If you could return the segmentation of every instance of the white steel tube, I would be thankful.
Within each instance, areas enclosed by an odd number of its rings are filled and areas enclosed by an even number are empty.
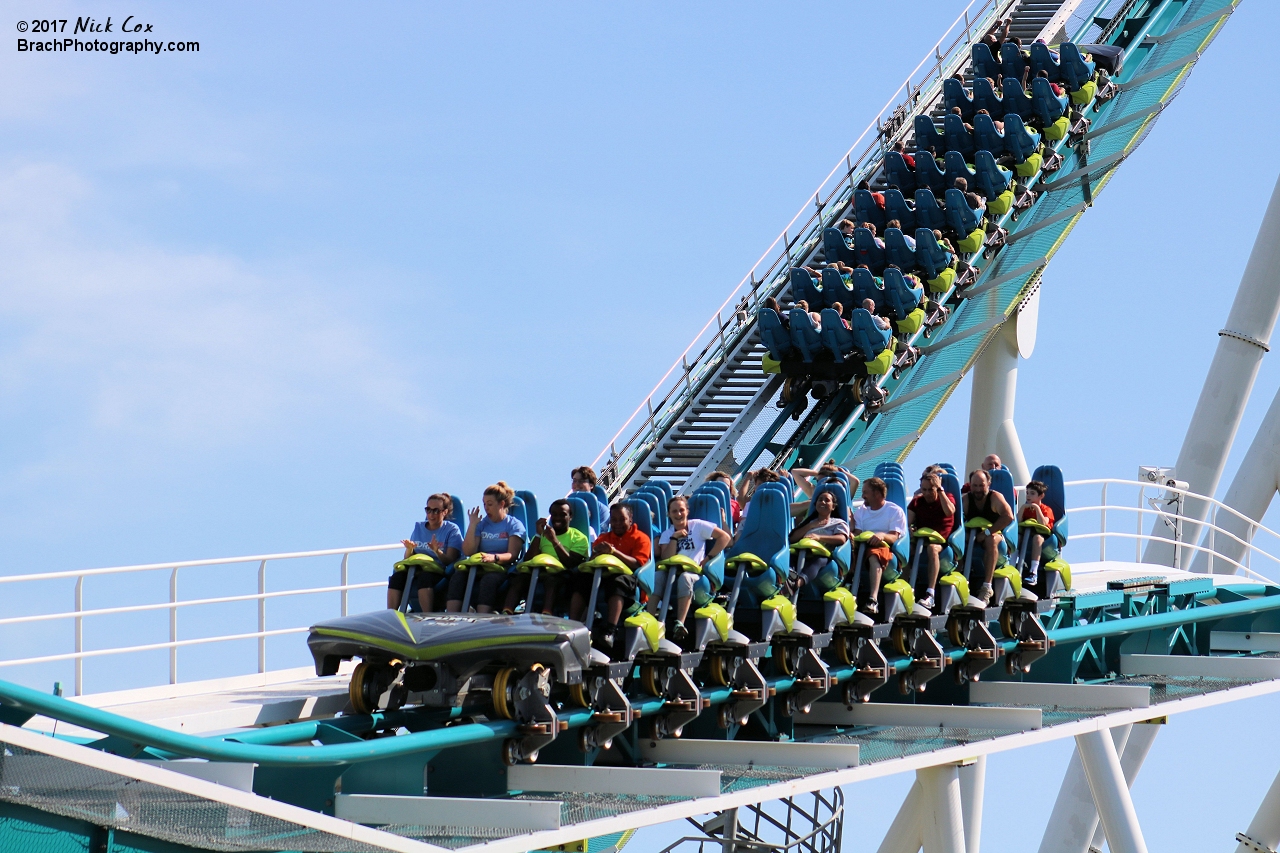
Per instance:
[[[1106,561],[1107,527],[1107,504],[1108,506],[1107,493],[1109,484],[1105,482],[1102,486],[1100,503],[1102,507],[1101,511],[1100,524],[1099,557],[1100,561]]]
[[[266,572],[267,560],[262,560],[259,565],[258,576],[258,599],[257,603],[258,615],[258,630],[260,635],[258,641],[258,673],[266,673],[266,600],[265,596],[266,590]]]
[[[1224,497],[1223,503],[1254,522],[1260,522],[1267,511],[1280,485],[1280,392],[1278,390]],[[1247,549],[1236,539],[1222,537],[1214,540],[1218,546],[1215,550],[1232,562],[1216,560],[1209,566],[1207,557],[1201,552],[1193,565],[1196,572],[1211,569],[1219,573],[1235,573],[1234,563],[1239,563]],[[1218,524],[1245,542],[1251,541],[1252,523],[1233,513],[1226,513]]]
[[[972,763],[959,765],[959,776],[962,798],[966,853],[978,853],[980,846],[984,797],[986,755],[980,755]]]
[[[348,584],[349,570],[348,564],[349,554],[343,553],[340,569],[340,584],[342,588],[340,610],[343,617],[348,616],[348,592],[347,588]],[[404,594],[408,595],[408,591]]]
[[[1191,491],[1211,496],[1215,493],[1280,309],[1280,192],[1280,180],[1273,191],[1215,353],[1175,465],[1176,478],[1187,482]],[[1153,541],[1147,546],[1143,561],[1171,565],[1173,553],[1172,543]],[[1185,514],[1196,519],[1204,519],[1208,508],[1204,502],[1189,500]],[[1168,539],[1159,520],[1152,531]],[[1192,524],[1189,538],[1198,539],[1198,529]]]
[[[178,573],[179,569],[176,567],[171,570],[170,587],[170,601],[169,615],[170,641],[169,654],[170,684],[178,684],[178,609],[176,605],[178,593]]]
[[[973,373],[965,474],[978,468],[985,455],[996,453],[1010,470],[1016,485],[1025,485],[1030,479],[1030,472],[1023,453],[1014,422],[1017,382],[1018,349],[1017,344],[1017,315],[1004,324],[977,361]]]
[[[919,776],[908,792],[881,844],[876,853],[919,853],[923,843],[923,815],[924,795]]]
[[[1078,747],[1073,753],[1039,847],[1039,853],[1087,853],[1089,842],[1098,824],[1098,813],[1084,771]],[[1111,729],[1111,736],[1119,749],[1123,750],[1131,727],[1121,726]]]
[[[958,769],[954,763],[917,770],[917,778],[924,793],[923,842],[924,853],[966,853],[962,800]]]
[[[1127,787],[1131,790],[1138,773],[1148,754],[1161,727],[1159,723],[1140,723],[1126,728],[1130,729],[1124,746],[1120,751],[1120,760]],[[1104,840],[1104,832],[1100,825],[1095,828],[1091,844],[1092,848],[1100,849]]]
[[[78,615],[75,619],[75,651],[76,655],[74,665],[74,691],[76,696],[83,695],[83,660],[81,656],[83,652],[83,616]],[[83,610],[83,577],[77,579],[74,602],[75,611],[80,614]]]
[[[1077,747],[1088,785],[1098,812],[1111,853],[1148,853],[1113,739],[1106,731],[1091,731],[1076,736]]]
[[[1277,775],[1262,801],[1256,814],[1243,835],[1252,842],[1257,845],[1273,849],[1280,847],[1280,775]],[[1242,839],[1235,853],[1256,853],[1257,847],[1252,847]]]

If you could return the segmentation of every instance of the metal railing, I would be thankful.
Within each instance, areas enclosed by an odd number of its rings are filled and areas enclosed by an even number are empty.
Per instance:
[[[892,144],[912,132],[910,118],[919,108],[926,108],[941,95],[942,81],[963,67],[969,58],[971,42],[1011,9],[1019,0],[973,0],[911,72],[845,154],[689,344],[592,462],[611,490],[621,485],[720,365],[751,330],[751,313],[769,296],[775,296],[786,286],[789,267],[808,258],[821,242],[822,231],[847,205],[858,182],[874,175]]]
[[[0,618],[0,630],[42,622],[69,621],[73,622],[74,652],[0,660],[0,668],[74,660],[74,694],[82,696],[84,685],[84,663],[86,659],[165,649],[169,650],[169,684],[178,683],[178,650],[183,647],[257,638],[257,672],[267,672],[267,638],[308,631],[308,626],[267,629],[267,602],[272,599],[337,593],[339,615],[347,616],[350,591],[384,586],[386,581],[349,583],[349,559],[352,554],[403,549],[397,544],[139,565],[120,567],[0,576],[0,593],[19,584],[39,584],[75,578],[73,610]],[[84,629],[86,619],[111,615],[143,613],[155,611],[168,611],[168,641],[85,650]],[[85,609],[85,581],[89,578],[117,578],[135,573],[168,571],[168,601],[154,603]],[[257,631],[179,639],[179,614],[183,609],[249,601],[257,601]],[[181,570],[249,564],[258,563],[256,593],[189,599],[179,599],[179,574]],[[338,584],[325,586],[267,591],[268,564],[341,555],[337,568]]]
[[[1109,552],[1119,557],[1119,549],[1131,543],[1134,549],[1132,559],[1141,562],[1143,546],[1150,541],[1173,542],[1173,568],[1190,569],[1189,555],[1203,555],[1209,573],[1241,573],[1262,581],[1276,582],[1280,574],[1280,534],[1216,499],[1188,491],[1135,480],[1100,478],[1066,482],[1069,491],[1093,486],[1099,489],[1098,504],[1069,506],[1067,512],[1072,521],[1069,542],[1097,541],[1099,560],[1107,560]],[[1181,511],[1191,501],[1208,507],[1207,517],[1203,518]],[[1166,525],[1170,535],[1161,536],[1149,531],[1157,519]],[[1087,518],[1094,520],[1096,529],[1077,532],[1076,527]],[[1243,536],[1223,525],[1234,521],[1246,531]],[[1132,531],[1112,526],[1118,515],[1122,518],[1121,527],[1128,527],[1127,521],[1132,518]],[[1239,548],[1242,558],[1230,557],[1224,550]],[[1265,572],[1256,571],[1254,557],[1264,561]],[[1124,499],[1115,501],[1116,491],[1123,491]],[[1259,547],[1259,536],[1266,540],[1268,547]],[[1193,531],[1190,540],[1184,532],[1188,530]],[[1194,539],[1201,531],[1200,542]]]
[[[806,795],[748,805],[713,814],[706,820],[685,819],[702,834],[682,837],[662,849],[659,853],[675,853],[679,851],[714,853],[839,853],[842,847],[844,798],[842,788],[833,788],[828,794],[820,790]]]

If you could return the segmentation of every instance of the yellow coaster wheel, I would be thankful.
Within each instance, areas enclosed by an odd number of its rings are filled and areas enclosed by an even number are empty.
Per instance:
[[[891,646],[898,654],[905,655],[910,654],[910,645],[911,639],[910,632],[903,626],[901,622],[895,622],[891,628],[889,634],[889,638]]]
[[[355,713],[368,714],[378,710],[378,700],[394,679],[396,671],[393,665],[378,662],[362,661],[354,668],[349,684],[349,699]]]
[[[496,673],[493,680],[492,695],[492,704],[494,713],[497,717],[510,720],[514,718],[514,699],[513,690],[515,685],[513,680],[517,670],[513,667],[506,667]]]
[[[775,666],[783,677],[792,677],[799,666],[801,651],[799,646],[787,643],[775,642],[772,647],[772,655]]]
[[[857,649],[856,638],[845,632],[839,632],[833,639],[832,643],[837,660],[844,666],[853,666],[856,658]]]

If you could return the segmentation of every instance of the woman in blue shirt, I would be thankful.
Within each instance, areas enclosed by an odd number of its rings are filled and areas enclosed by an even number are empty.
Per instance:
[[[463,543],[463,553],[468,556],[480,554],[484,563],[469,570],[481,572],[474,582],[472,600],[478,613],[493,613],[507,570],[521,554],[527,535],[523,522],[507,513],[515,493],[503,480],[485,489],[483,497],[484,515],[477,506],[468,512],[468,528]],[[469,572],[455,570],[449,582],[446,607],[448,612],[460,612]]]

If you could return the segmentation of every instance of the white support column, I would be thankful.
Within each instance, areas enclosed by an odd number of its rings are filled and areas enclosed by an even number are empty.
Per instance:
[[[966,853],[962,800],[958,766],[953,764],[918,769],[917,778],[924,794],[923,839],[924,853]]]
[[[1039,853],[1087,853],[1090,841],[1098,825],[1098,812],[1092,796],[1080,757],[1080,751],[1078,747],[1073,753],[1039,848]],[[1125,750],[1130,733],[1131,726],[1120,726],[1109,730],[1117,751]]]
[[[959,776],[962,799],[966,853],[978,853],[980,846],[984,797],[986,755],[980,755],[970,763],[959,765]]]
[[[1280,390],[1275,396],[1223,499],[1224,503],[1253,520],[1260,521],[1267,511],[1280,485]],[[1238,570],[1232,561],[1244,563],[1245,546],[1216,531],[1212,537],[1213,549],[1229,559],[1210,561],[1208,552],[1198,552],[1193,565],[1194,571],[1232,574]],[[1219,511],[1216,517],[1216,524],[1247,542],[1252,541],[1252,525],[1230,513]],[[1206,532],[1204,544],[1207,548],[1210,538]]]
[[[1248,828],[1243,834],[1253,844],[1273,849],[1280,847],[1280,775],[1277,776],[1265,796]],[[1243,838],[1236,849],[1237,853],[1256,853],[1258,847],[1251,847]]]
[[[1161,723],[1139,723],[1127,728],[1131,729],[1123,748],[1117,745],[1120,750],[1120,760],[1127,787],[1131,790],[1137,775],[1142,766],[1161,727]],[[1105,837],[1102,827],[1098,825],[1095,829],[1092,838],[1091,847],[1100,850]]]
[[[924,795],[920,781],[918,777],[910,789],[876,853],[919,853],[923,843],[923,805]]]
[[[1087,781],[1099,814],[1109,849],[1113,853],[1148,853],[1113,739],[1106,731],[1093,731],[1076,736],[1077,747]]]
[[[1033,349],[1037,319],[1038,291],[1028,301],[1026,310],[1014,315],[1004,324],[979,358],[973,370],[969,428],[965,474],[978,468],[983,458],[993,452],[999,455],[1019,486],[1030,480],[1030,471],[1023,453],[1014,420],[1017,385],[1017,369],[1019,356],[1028,357]]]
[[[1218,345],[1176,462],[1176,478],[1187,482],[1192,493],[1214,496],[1280,309],[1280,194],[1280,180],[1272,194],[1224,328],[1219,333]],[[1173,551],[1172,541],[1151,541],[1144,552],[1143,562],[1172,565]],[[1202,501],[1188,501],[1183,513],[1191,518],[1204,519],[1208,508]],[[1168,528],[1158,518],[1152,528],[1153,535],[1169,540]],[[1200,538],[1198,525],[1185,525],[1186,540],[1194,542]]]

